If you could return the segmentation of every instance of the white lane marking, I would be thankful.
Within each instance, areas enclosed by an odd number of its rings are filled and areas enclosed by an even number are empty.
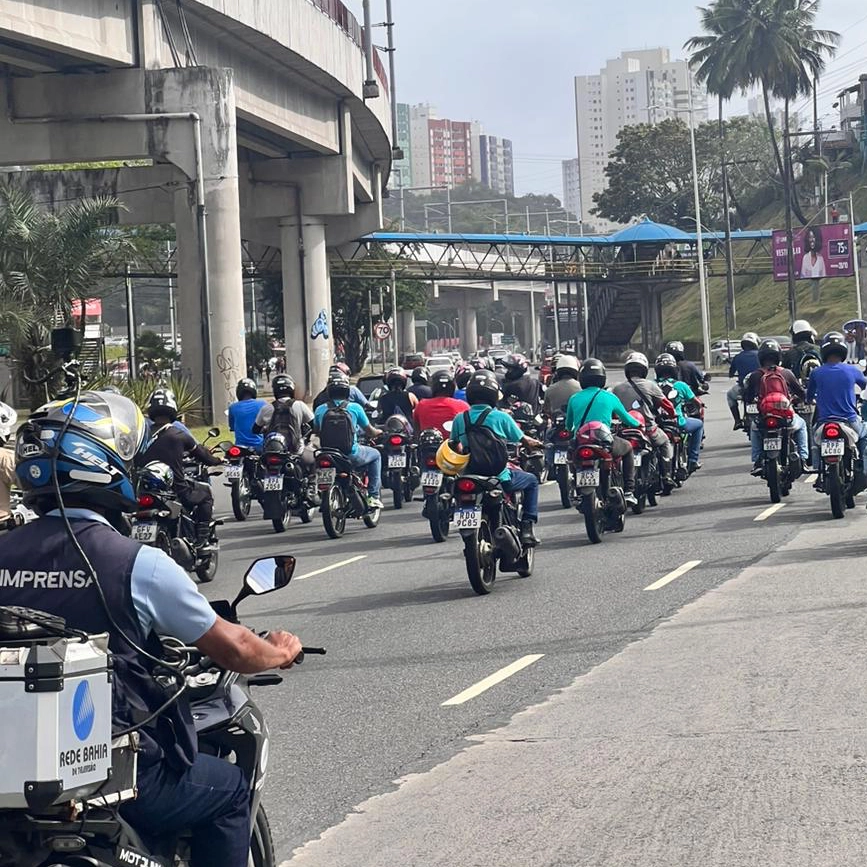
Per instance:
[[[766,520],[785,506],[785,503],[777,503],[766,509],[754,518],[754,522],[761,522]]]
[[[545,654],[531,654],[523,657],[487,677],[444,702],[441,706],[453,706],[462,704],[474,698],[520,671],[541,659]]]
[[[292,580],[297,581],[303,580],[323,574],[359,561],[365,559],[367,555],[358,555],[348,559],[310,572],[296,577]]]
[[[661,588],[685,574],[701,564],[701,560],[688,561],[676,569],[644,588],[645,591],[653,591]]]

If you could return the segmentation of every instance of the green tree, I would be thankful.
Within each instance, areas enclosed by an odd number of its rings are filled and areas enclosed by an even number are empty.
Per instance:
[[[180,358],[178,353],[167,347],[162,337],[154,331],[148,330],[142,330],[136,338],[136,355],[139,363],[145,363],[154,371],[160,371],[171,370],[174,365]]]
[[[257,332],[247,332],[246,337],[246,352],[248,363],[255,365],[261,360],[269,360],[273,354],[270,337],[262,331]]]

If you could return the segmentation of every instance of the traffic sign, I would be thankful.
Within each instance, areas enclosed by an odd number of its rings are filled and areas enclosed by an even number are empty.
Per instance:
[[[391,328],[387,322],[376,322],[373,327],[373,335],[376,340],[381,341],[387,340],[391,334]]]

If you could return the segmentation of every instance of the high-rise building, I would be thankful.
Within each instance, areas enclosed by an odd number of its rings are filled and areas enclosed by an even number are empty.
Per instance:
[[[436,110],[428,104],[419,104],[407,107],[409,114],[410,156],[411,175],[414,187],[428,187],[432,185],[432,172],[430,134],[429,125],[432,119],[436,119]]]
[[[563,206],[570,214],[579,215],[581,211],[580,178],[579,160],[576,158],[562,161]]]
[[[575,77],[575,94],[579,152],[581,218],[587,218],[593,205],[593,196],[607,187],[604,170],[617,143],[617,134],[626,126],[644,123],[657,123],[669,118],[680,118],[686,122],[691,90],[695,124],[707,120],[707,94],[696,81],[687,61],[671,60],[668,48],[623,52],[619,58],[609,60],[597,75],[584,75]],[[593,222],[600,231],[616,228],[616,224],[594,217]]]
[[[481,162],[480,166],[481,182],[495,192],[501,195],[514,196],[514,172],[512,142],[510,140],[482,134],[480,138],[480,152]]]
[[[403,152],[403,159],[393,161],[392,171],[395,178],[394,184],[398,187],[406,188],[414,185],[412,169],[412,138],[410,132],[410,125],[411,111],[410,106],[404,103],[397,103],[396,119],[397,139],[396,144]]]
[[[431,185],[454,187],[472,180],[481,180],[480,127],[477,122],[465,121],[455,121],[448,119],[430,119],[428,124],[430,147]]]

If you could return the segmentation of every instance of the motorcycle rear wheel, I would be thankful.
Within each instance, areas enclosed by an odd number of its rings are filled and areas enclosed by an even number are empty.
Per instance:
[[[346,524],[345,504],[342,492],[337,486],[332,486],[323,499],[321,510],[324,528],[328,536],[333,539],[341,538],[344,533]]]
[[[839,472],[839,465],[830,465],[826,467],[825,480],[825,488],[830,498],[832,515],[836,519],[840,519],[844,517],[846,507],[842,483]]]
[[[207,559],[203,564],[196,568],[195,572],[201,583],[210,583],[216,575],[218,567],[219,551],[215,551],[209,555]]]
[[[397,510],[401,510],[403,503],[403,482],[399,475],[398,475],[392,479],[391,487],[393,494],[394,508]]]
[[[275,533],[284,533],[290,524],[292,515],[288,500],[288,497],[281,499],[281,507],[282,513],[280,517],[272,518],[272,523]]]
[[[776,504],[780,502],[782,497],[781,490],[780,469],[777,460],[768,458],[765,461],[764,471],[769,491],[771,503]]]
[[[570,487],[571,477],[568,467],[564,465],[559,465],[556,470],[556,474],[560,495],[560,499],[562,508],[567,509],[571,507],[572,503]]]
[[[492,591],[496,577],[496,563],[490,531],[487,521],[483,518],[480,527],[471,534],[464,537],[464,552],[468,577],[470,583],[474,591],[479,595],[487,595]]]
[[[581,510],[585,520],[585,527],[588,538],[592,544],[601,544],[606,524],[606,520],[603,508],[601,506],[597,495],[594,490],[593,492],[582,497]]]
[[[440,543],[445,542],[448,538],[450,530],[450,522],[448,510],[440,506],[434,497],[431,507],[436,509],[436,516],[429,518],[429,523],[432,537],[435,542]]]
[[[240,480],[232,483],[231,490],[231,503],[234,516],[237,521],[242,522],[246,520],[250,512],[252,498],[249,479],[243,476]]]
[[[516,572],[519,577],[526,578],[531,576],[534,568],[535,548],[526,548],[524,555],[516,562]]]

